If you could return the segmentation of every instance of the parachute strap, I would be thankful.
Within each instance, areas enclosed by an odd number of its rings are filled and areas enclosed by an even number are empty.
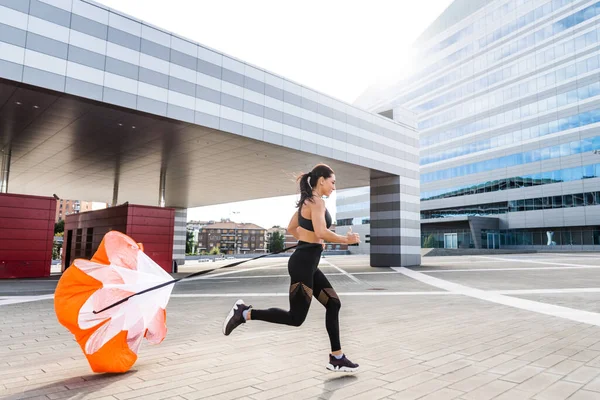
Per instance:
[[[250,261],[285,252],[292,249],[300,249],[318,246],[319,247],[323,246],[319,243],[307,243],[309,244],[295,245],[278,251],[265,254],[256,257],[241,261],[234,262],[221,267],[196,272],[184,277],[172,280],[149,288],[126,297],[98,311],[94,310],[93,314],[99,314],[125,302],[133,297],[147,293],[181,281],[219,270],[234,267]]]

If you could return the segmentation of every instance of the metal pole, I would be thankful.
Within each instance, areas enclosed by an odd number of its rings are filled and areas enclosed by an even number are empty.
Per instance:
[[[0,170],[0,193],[8,193],[8,185],[10,168],[11,158],[11,146],[9,145],[2,150],[2,164]]]
[[[161,166],[160,176],[159,191],[159,207],[165,207],[166,205],[166,165],[162,165],[164,166]]]
[[[118,203],[118,196],[120,177],[120,163],[118,159],[115,168],[115,174],[113,188],[113,195],[111,207],[115,207]]]

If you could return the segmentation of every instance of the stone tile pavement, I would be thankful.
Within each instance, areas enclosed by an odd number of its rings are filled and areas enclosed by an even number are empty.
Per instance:
[[[15,283],[19,285],[19,296],[52,294],[54,281],[0,282],[0,399],[248,399],[412,399],[511,400],[600,399],[600,327],[592,323],[577,322],[566,316],[548,315],[443,290],[409,278],[393,270],[368,268],[368,258],[356,256],[326,258],[322,265],[342,299],[341,342],[348,357],[362,366],[357,374],[340,374],[325,370],[329,345],[324,324],[324,309],[314,301],[304,326],[296,328],[251,321],[226,337],[221,334],[221,322],[238,295],[257,308],[276,307],[287,308],[287,281],[284,260],[271,260],[260,264],[271,268],[253,270],[250,262],[231,274],[178,286],[167,308],[168,336],[161,345],[143,344],[137,364],[126,374],[93,374],[71,334],[56,322],[51,298],[7,304],[19,300],[14,293]],[[573,255],[551,259],[542,255],[488,258],[464,257],[424,258],[424,266],[413,269],[443,280],[489,291],[522,290],[512,297],[548,304],[561,304],[567,310],[596,310],[600,281],[596,269],[600,268],[600,261]]]

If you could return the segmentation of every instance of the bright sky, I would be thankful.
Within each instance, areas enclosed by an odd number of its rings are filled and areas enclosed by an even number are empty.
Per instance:
[[[200,1],[195,0],[96,0],[101,3],[154,25],[175,33],[344,101],[351,103],[372,84],[397,82],[412,71],[412,43],[453,0],[429,0],[417,1],[395,0],[305,0],[301,1],[259,0]],[[217,219],[230,217],[237,221],[252,222],[267,228],[277,224],[286,225],[294,210],[294,195],[279,198],[189,209],[188,219]],[[329,209],[335,213],[335,200],[333,195],[327,203]]]

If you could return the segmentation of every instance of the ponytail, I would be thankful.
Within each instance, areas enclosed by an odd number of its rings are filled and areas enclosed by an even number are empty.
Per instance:
[[[295,207],[300,207],[306,200],[313,201],[313,189],[318,183],[320,177],[329,178],[333,174],[333,170],[328,166],[324,164],[317,164],[310,172],[302,174],[298,178],[300,193],[300,198]]]
[[[299,183],[300,193],[300,198],[295,207],[300,207],[308,199],[312,200],[313,195],[312,190],[313,185],[316,184],[312,176],[311,172],[300,175],[298,179]]]

